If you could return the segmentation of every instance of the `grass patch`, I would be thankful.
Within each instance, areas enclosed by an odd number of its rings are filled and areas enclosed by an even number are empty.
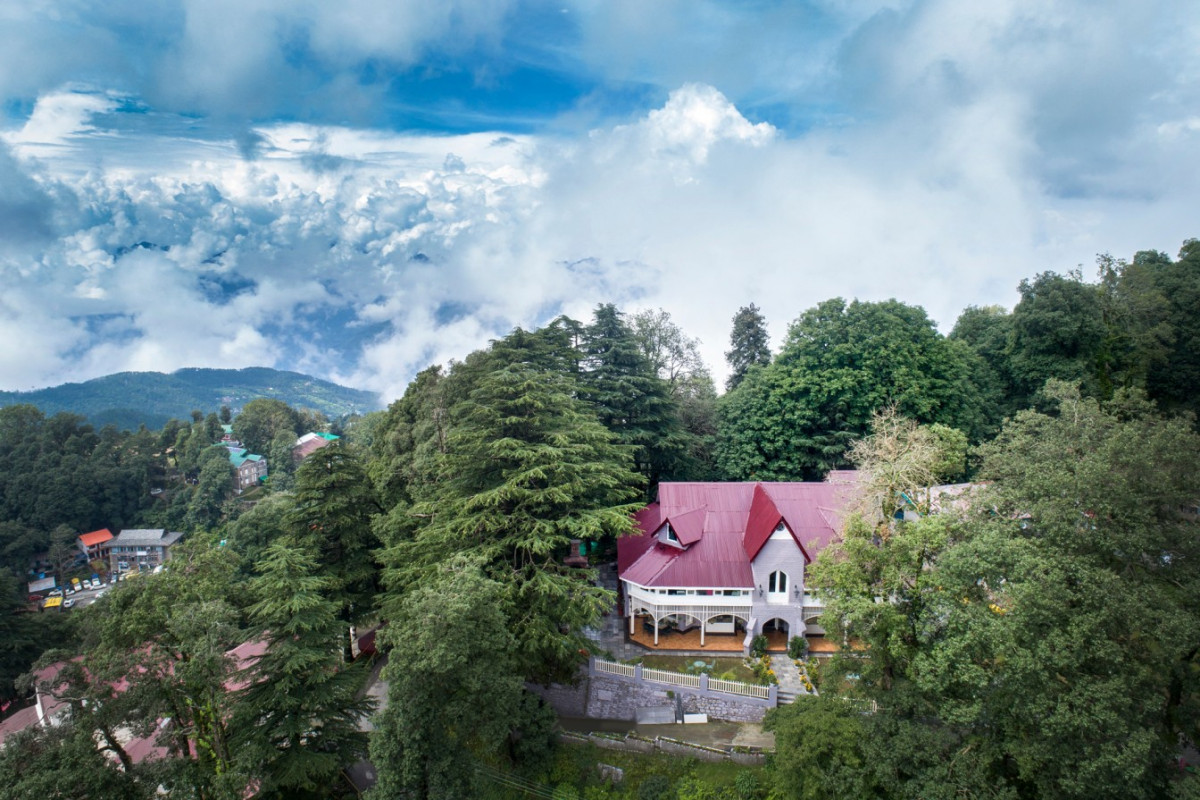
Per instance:
[[[756,684],[761,683],[755,677],[753,670],[747,667],[741,657],[706,657],[648,654],[641,658],[641,663],[645,667],[689,674],[707,673],[710,677]],[[697,662],[704,662],[702,667]]]

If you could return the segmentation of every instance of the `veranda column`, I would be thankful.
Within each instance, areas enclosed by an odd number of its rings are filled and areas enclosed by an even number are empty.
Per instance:
[[[700,644],[702,648],[705,644],[705,632],[707,617],[703,615],[700,620]]]
[[[654,616],[654,645],[657,647],[659,643],[659,618]]]

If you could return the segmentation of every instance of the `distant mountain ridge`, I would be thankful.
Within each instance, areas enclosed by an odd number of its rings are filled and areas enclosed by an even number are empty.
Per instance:
[[[384,407],[375,393],[346,387],[299,373],[259,367],[240,369],[214,369],[186,368],[167,374],[156,372],[123,372],[86,381],[26,392],[0,392],[0,407],[18,404],[32,404],[49,416],[63,411],[84,415],[96,427],[112,424],[124,429],[136,429],[141,423],[152,429],[160,428],[171,418],[188,419],[193,408],[209,413],[227,404],[235,413],[249,400],[262,397],[276,398],[294,407],[315,409],[332,418],[350,414],[363,414]]]

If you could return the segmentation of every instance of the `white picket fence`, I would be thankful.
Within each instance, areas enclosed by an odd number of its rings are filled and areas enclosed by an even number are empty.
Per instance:
[[[643,667],[642,672],[643,679],[650,681],[699,689],[701,685],[700,676]]]
[[[594,660],[596,670],[602,672],[618,675],[630,678],[636,677],[636,666],[603,660],[601,659]]]
[[[757,697],[763,699],[769,699],[770,687],[759,685],[749,684],[742,682],[716,679],[709,677],[708,688],[713,691]]]

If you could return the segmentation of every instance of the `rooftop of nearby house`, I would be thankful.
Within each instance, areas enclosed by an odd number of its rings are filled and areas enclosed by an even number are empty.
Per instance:
[[[298,460],[302,460],[317,450],[340,438],[334,434],[324,433],[309,432],[298,438],[293,447],[293,457]]]
[[[113,534],[107,529],[100,530],[80,535],[78,538],[82,545],[89,548],[104,543],[113,539]]]
[[[849,488],[853,483],[853,473],[841,472],[834,479],[823,482],[685,483],[664,483],[659,486],[658,499],[634,515],[639,533],[618,540],[618,567],[621,577],[643,586],[735,588],[753,586],[752,561],[782,522],[809,562],[836,537],[841,513],[849,498]],[[668,523],[679,544],[662,543],[655,535]]]
[[[115,545],[136,545],[159,546],[169,546],[174,544],[183,536],[183,532],[168,532],[164,529],[127,529],[120,532],[113,541]]]
[[[0,748],[2,748],[6,739],[36,724],[38,720],[37,709],[35,704],[16,712],[0,722]]]

